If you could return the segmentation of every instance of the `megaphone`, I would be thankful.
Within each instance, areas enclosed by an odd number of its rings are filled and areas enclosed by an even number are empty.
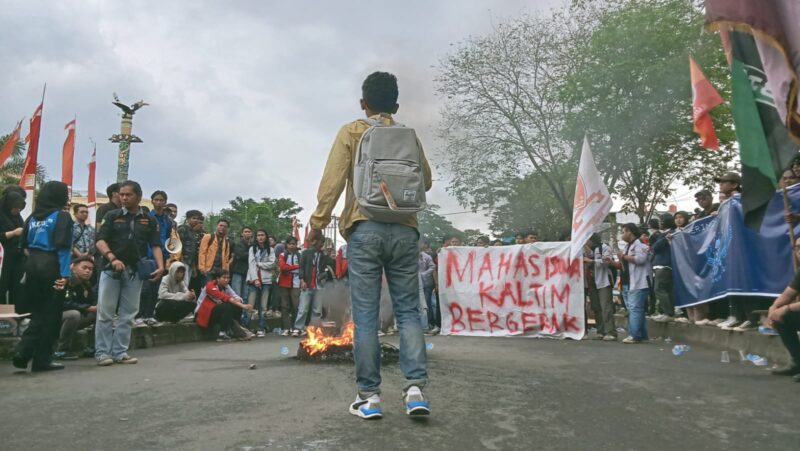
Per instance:
[[[165,246],[166,250],[171,254],[179,254],[182,250],[182,243],[174,228],[173,227],[170,238],[166,241]]]

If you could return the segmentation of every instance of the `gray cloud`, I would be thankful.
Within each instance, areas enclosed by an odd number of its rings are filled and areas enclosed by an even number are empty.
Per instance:
[[[362,78],[377,69],[395,72],[401,84],[399,120],[417,129],[430,154],[435,154],[434,132],[441,108],[433,90],[434,67],[454,42],[490,31],[493,20],[530,11],[529,1],[445,1],[430,2],[414,1],[377,5],[375,1],[319,2],[187,2],[103,2],[99,1],[67,2],[25,1],[5,2],[0,22],[0,59],[6,63],[0,77],[3,107],[0,113],[0,130],[6,134],[22,116],[29,117],[38,103],[42,84],[48,82],[39,157],[53,179],[59,177],[64,124],[78,115],[75,188],[85,190],[91,135],[98,143],[98,188],[115,179],[117,148],[106,139],[119,128],[119,112],[110,104],[112,91],[128,103],[142,98],[152,104],[135,115],[134,130],[145,142],[133,146],[130,173],[149,192],[163,187],[180,208],[219,209],[232,197],[294,197],[305,209],[303,220],[314,207],[317,184],[334,135],[343,123],[361,116],[358,103]],[[446,183],[440,180],[428,200],[443,206],[443,211],[463,210],[444,190]],[[457,227],[485,227],[486,217],[472,214],[451,216]],[[535,8],[554,6],[560,0],[535,1]]]

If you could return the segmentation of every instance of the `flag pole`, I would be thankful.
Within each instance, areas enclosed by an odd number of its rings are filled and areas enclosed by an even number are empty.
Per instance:
[[[782,189],[783,199],[784,205],[784,209],[789,218],[788,224],[790,240],[791,240],[792,258],[794,272],[797,272],[798,268],[798,262],[794,250],[795,241],[794,222],[791,215],[793,215],[786,187],[784,186]]]

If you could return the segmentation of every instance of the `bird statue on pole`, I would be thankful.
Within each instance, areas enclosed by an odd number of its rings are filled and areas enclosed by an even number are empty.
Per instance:
[[[130,155],[130,144],[143,142],[140,138],[132,134],[132,123],[133,115],[141,108],[149,104],[141,100],[129,106],[121,102],[116,93],[112,93],[114,101],[111,103],[122,110],[121,127],[119,134],[115,134],[108,140],[114,143],[119,143],[117,182],[121,182],[128,179],[128,174]]]

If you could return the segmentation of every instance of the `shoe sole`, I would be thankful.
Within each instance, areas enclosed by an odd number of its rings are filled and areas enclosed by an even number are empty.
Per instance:
[[[407,407],[406,412],[407,415],[416,417],[419,416],[429,416],[431,412],[429,406],[416,406],[411,408]]]
[[[354,409],[350,408],[349,411],[351,414],[363,419],[368,420],[373,420],[380,419],[383,417],[382,412],[377,412],[369,414],[365,414],[358,409]]]

